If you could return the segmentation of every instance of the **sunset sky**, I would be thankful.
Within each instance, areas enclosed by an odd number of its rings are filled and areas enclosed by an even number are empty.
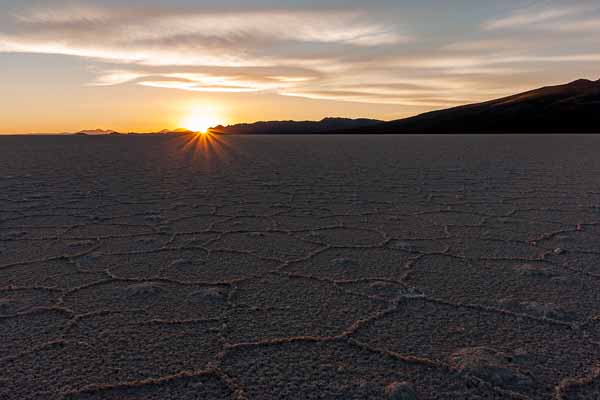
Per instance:
[[[0,0],[0,62],[1,68],[0,133],[61,132],[95,128],[115,129],[121,131],[148,131],[180,127],[192,114],[225,124],[276,119],[320,119],[327,116],[363,117],[394,119],[434,109],[495,98],[536,87],[567,82],[579,78],[600,79],[600,1],[432,0],[352,0],[324,1],[294,0],[210,1],[196,0],[64,1]]]

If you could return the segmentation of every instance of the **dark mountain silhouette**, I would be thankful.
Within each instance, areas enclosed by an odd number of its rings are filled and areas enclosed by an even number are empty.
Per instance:
[[[337,131],[371,127],[381,124],[383,121],[368,119],[326,118],[320,121],[266,121],[247,124],[239,124],[227,126],[219,126],[211,129],[212,132],[226,134],[322,134]]]
[[[158,132],[136,132],[120,133],[116,131],[110,130],[97,129],[91,130],[83,130],[79,132],[72,134],[78,136],[111,136],[134,135],[173,135],[188,134],[195,133],[187,129],[181,128],[173,130],[169,129],[165,129]]]
[[[194,132],[184,128],[178,128],[173,130],[169,129],[164,129],[155,133],[162,134],[185,134],[194,133]]]
[[[326,118],[320,121],[266,121],[214,127],[211,132],[220,134],[387,134],[504,133],[600,133],[600,80],[595,81],[580,79],[567,84],[546,87],[495,100],[426,113],[412,117],[388,122],[370,119]],[[102,135],[117,134],[117,131],[96,129],[80,131],[76,135]],[[186,134],[193,133],[185,129],[155,131],[154,134]]]
[[[430,112],[413,117],[384,123],[372,127],[344,132],[346,133],[383,134],[422,133],[571,133],[600,133],[600,82],[582,79],[563,85],[551,86],[487,102],[456,107],[439,111]]]
[[[76,133],[74,134],[77,135],[81,136],[94,135],[104,135],[117,134],[119,133],[113,130],[95,129],[91,129],[89,130],[83,130]]]

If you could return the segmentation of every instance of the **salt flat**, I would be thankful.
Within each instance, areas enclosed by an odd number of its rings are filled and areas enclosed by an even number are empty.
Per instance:
[[[0,339],[0,399],[594,399],[600,396],[600,139],[594,136],[160,136],[56,137],[0,137]]]

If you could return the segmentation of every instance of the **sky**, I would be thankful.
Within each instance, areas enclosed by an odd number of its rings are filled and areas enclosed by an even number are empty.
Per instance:
[[[487,100],[543,86],[564,83],[580,78],[600,79],[600,2],[596,0],[544,0],[540,1],[494,0],[359,0],[249,0],[241,1],[169,0],[87,0],[0,0],[0,124],[0,133],[66,132],[97,128],[144,132],[178,128],[193,119],[225,124],[263,120],[317,120],[328,116],[365,117],[392,120],[432,110]]]

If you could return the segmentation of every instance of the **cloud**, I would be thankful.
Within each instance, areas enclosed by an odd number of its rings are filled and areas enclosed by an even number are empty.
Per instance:
[[[493,51],[497,51],[518,50],[530,48],[534,45],[537,48],[543,47],[544,43],[540,43],[540,41],[523,40],[522,38],[485,38],[481,39],[449,43],[442,48],[452,52],[473,52],[477,53]]]
[[[487,31],[513,29],[542,29],[561,30],[564,25],[577,26],[580,22],[580,18],[598,10],[600,8],[598,5],[582,4],[557,7],[542,7],[538,6],[525,9],[518,10],[506,17],[491,20],[487,21],[482,24],[483,29]]]
[[[184,90],[195,92],[224,92],[228,93],[243,92],[276,91],[292,87],[320,79],[322,75],[314,71],[300,68],[272,68],[256,67],[252,68],[236,67],[196,67],[192,66],[178,67],[158,67],[132,66],[129,70],[121,68],[96,71],[98,79],[90,85],[105,86],[132,83],[149,87]]]
[[[31,24],[44,25],[67,25],[81,23],[90,23],[106,21],[114,15],[110,10],[105,9],[88,5],[87,6],[74,4],[70,4],[67,12],[67,8],[53,7],[38,8],[30,10],[25,13],[20,13],[16,14],[16,18],[19,22]]]
[[[134,81],[144,77],[147,75],[139,72],[124,70],[108,70],[100,73],[95,82],[94,82],[89,85],[94,86],[110,86],[122,84]]]
[[[411,107],[441,108],[453,105],[464,104],[468,102],[468,98],[445,97],[441,96],[409,97],[396,94],[377,93],[361,91],[331,90],[320,90],[304,91],[294,91],[282,92],[281,94],[287,96],[308,98],[318,100],[327,100],[353,102],[376,104],[386,104]]]
[[[574,63],[592,63],[600,61],[600,55],[588,49],[565,46],[568,52],[554,49],[562,37],[553,38],[549,46],[539,37],[523,39],[517,29],[555,25],[558,20],[564,32],[596,28],[598,21],[583,12],[584,6],[520,10],[509,16],[484,23],[483,28],[476,22],[477,41],[457,41],[451,36],[421,43],[407,27],[385,14],[375,15],[356,9],[235,9],[227,12],[204,8],[146,7],[122,6],[105,7],[82,5],[74,0],[66,7],[19,9],[9,23],[0,26],[0,52],[54,54],[85,58],[92,64],[95,78],[89,85],[101,86],[132,85],[193,92],[213,92],[236,93],[263,92],[325,100],[397,105],[412,109],[437,108],[493,98],[524,88],[525,75],[534,76],[551,64]],[[575,25],[572,18],[587,17],[585,25]],[[505,35],[506,30],[517,30],[513,35]]]
[[[259,57],[260,49],[282,43],[317,43],[363,47],[390,45],[411,40],[398,31],[397,27],[372,20],[361,12],[341,10],[311,11],[283,11],[279,10],[220,12],[183,12],[151,10],[109,10],[79,7],[79,8],[36,10],[17,16],[18,25],[15,32],[0,35],[1,48],[5,51],[75,55],[114,61],[132,62],[150,65],[192,64],[197,65],[262,65],[267,62]],[[186,51],[185,61],[181,61],[182,53]]]
[[[14,27],[8,31],[0,27],[0,52],[51,54],[89,58],[100,65],[93,69],[98,77],[89,85],[104,86],[127,84],[199,92],[248,92],[271,91],[276,93],[310,86],[331,78],[327,76],[353,65],[342,60],[349,53],[358,58],[370,58],[372,49],[401,45],[413,39],[400,30],[397,23],[386,23],[361,11],[345,9],[307,10],[285,10],[279,9],[218,11],[212,10],[183,10],[163,8],[106,8],[80,5],[62,8],[54,7],[19,11],[16,16]]]
[[[462,73],[475,74],[491,74],[495,75],[510,74],[530,69],[532,64],[541,63],[575,63],[600,61],[600,52],[594,53],[575,53],[536,55],[536,54],[504,52],[486,54],[482,53],[468,54],[450,54],[428,55],[413,57],[401,57],[388,61],[390,65],[396,65],[400,67],[423,70],[436,70],[445,73],[458,74]]]
[[[600,31],[600,18],[596,18],[592,19],[585,19],[573,22],[564,23],[556,27],[559,31],[566,32],[580,33],[591,32],[596,32]]]
[[[231,93],[237,93],[252,92],[262,90],[261,88],[251,86],[233,85],[229,85],[225,84],[221,85],[216,84],[208,85],[202,85],[192,81],[180,80],[145,80],[138,83],[141,85],[150,87],[172,89],[176,89],[199,92],[208,92]]]
[[[359,11],[329,9],[320,11],[292,10],[276,10],[219,12],[212,10],[179,11],[175,9],[106,9],[88,6],[51,8],[22,11],[17,15],[14,30],[7,32],[0,31],[0,52],[51,54],[82,57],[115,64],[122,64],[128,67],[101,72],[94,85],[112,85],[133,82],[142,85],[197,91],[247,91],[274,90],[314,79],[320,69],[325,70],[336,68],[336,55],[352,52],[361,52],[365,49],[395,45],[412,40],[398,30],[397,25],[380,22]],[[161,75],[152,80],[144,79],[149,74],[131,71],[131,66],[179,66],[178,75]],[[226,75],[191,75],[188,70],[189,66],[206,67],[225,67],[243,69],[242,73],[229,71]],[[245,77],[245,70],[257,67],[267,68],[278,67],[264,76]],[[290,66],[304,65],[313,71],[303,75],[288,74]],[[176,82],[170,78],[182,78]]]
[[[415,75],[411,76],[410,71],[404,71],[405,77],[401,79],[383,76],[379,76],[379,80],[359,75],[331,83],[324,83],[317,87],[300,87],[282,91],[282,95],[324,100],[346,101],[375,104],[391,104],[411,108],[434,109],[486,100],[510,94],[516,90],[527,89],[526,85],[521,87],[518,82],[512,82],[510,86],[503,82],[494,83],[483,79],[479,76],[466,76],[459,74],[440,75],[439,73],[429,74],[421,70]],[[363,81],[359,85],[353,81]]]
[[[522,27],[529,27],[535,24],[556,20],[568,16],[576,15],[584,12],[586,8],[578,6],[579,7],[570,7],[543,9],[520,10],[507,17],[488,21],[483,24],[483,28],[489,30]]]
[[[519,75],[536,74],[536,66],[543,64],[545,69],[550,64],[600,62],[600,53],[579,53],[559,55],[477,54],[456,55],[441,53],[437,55],[420,55],[371,60],[352,64],[341,74],[322,72],[309,68],[276,66],[272,67],[207,67],[185,66],[136,66],[107,68],[99,73],[95,85],[110,85],[128,83],[149,87],[197,92],[245,93],[266,91],[283,95],[323,100],[358,102],[370,104],[391,104],[409,107],[437,108],[490,99],[530,88],[518,82]]]

